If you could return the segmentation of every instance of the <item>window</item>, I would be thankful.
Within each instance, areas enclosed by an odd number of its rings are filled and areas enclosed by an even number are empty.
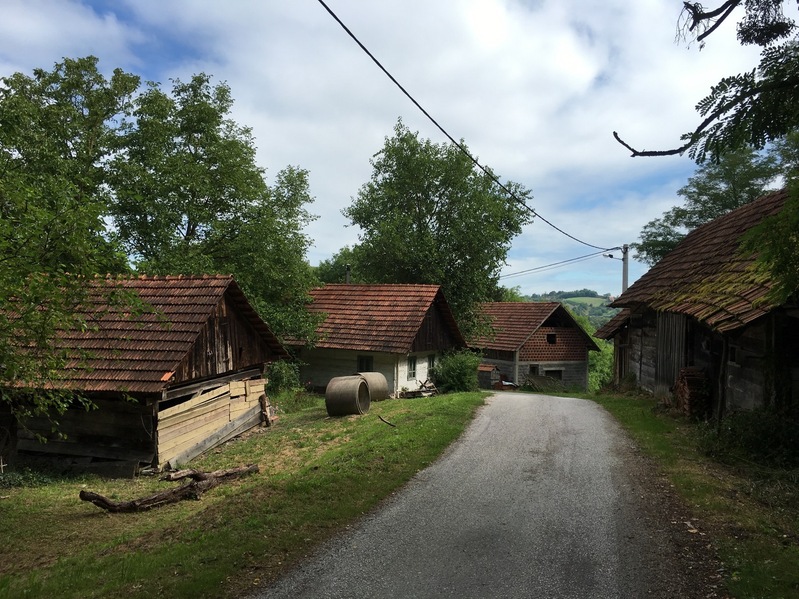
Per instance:
[[[374,372],[374,365],[373,356],[357,356],[357,372]]]
[[[548,333],[546,336],[547,343],[550,344],[556,344],[556,338],[558,336],[554,333]]]
[[[529,365],[529,375],[534,376],[538,376],[539,374],[539,366],[536,364],[533,364]]]
[[[407,371],[408,369],[407,376],[407,380],[412,380],[416,378],[416,365],[417,360],[415,356],[408,356]]]
[[[433,368],[434,368],[435,364],[435,354],[432,354],[428,356],[427,361],[428,375]]]

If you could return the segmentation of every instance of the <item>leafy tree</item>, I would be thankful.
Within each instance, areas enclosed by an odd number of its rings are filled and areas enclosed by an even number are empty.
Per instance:
[[[649,222],[642,229],[639,242],[631,245],[636,251],[635,258],[650,265],[654,265],[676,246],[691,230],[755,199],[763,195],[781,170],[774,153],[762,154],[748,147],[722,155],[717,162],[708,162],[700,166],[685,186],[676,193],[684,199],[684,204],[670,209],[660,217]]]
[[[313,201],[308,190],[308,172],[291,166],[279,172],[273,186],[267,185],[263,169],[255,164],[255,148],[251,130],[228,118],[233,101],[230,90],[224,83],[212,87],[209,76],[200,73],[186,83],[175,79],[171,96],[152,83],[135,101],[135,106],[124,126],[120,153],[112,160],[112,185],[115,193],[112,211],[118,236],[141,272],[156,274],[233,273],[278,335],[304,336],[314,329],[303,308],[307,290],[316,282],[305,257],[310,241],[301,230],[313,218],[304,207]]]
[[[360,269],[358,264],[357,247],[353,248],[345,246],[330,259],[321,261],[316,270],[316,275],[320,282],[325,283],[344,283],[347,279],[347,268],[349,265],[350,273],[350,282],[355,283],[359,283],[364,282],[360,276]]]
[[[624,141],[614,132],[616,139],[636,156],[660,156],[687,153],[699,162],[709,158],[716,160],[731,150],[747,146],[762,149],[768,143],[782,138],[799,127],[799,51],[796,35],[796,24],[783,13],[784,0],[727,0],[716,8],[707,10],[698,2],[684,2],[681,15],[683,36],[704,45],[708,37],[734,14],[742,14],[737,24],[738,40],[745,45],[757,45],[763,48],[759,65],[752,71],[723,78],[696,107],[703,120],[693,131],[684,134],[681,138],[684,142],[680,147],[669,150],[643,151],[636,150]]]
[[[52,379],[67,359],[53,341],[57,331],[90,326],[76,313],[86,298],[83,277],[128,270],[124,255],[105,234],[104,217],[107,203],[106,160],[116,146],[116,132],[111,123],[123,113],[139,83],[138,77],[116,70],[109,80],[99,73],[96,58],[89,57],[56,64],[52,71],[35,69],[32,76],[16,73],[0,80],[0,379],[6,387],[27,386],[41,388]],[[47,414],[51,408],[64,409],[66,400],[55,393],[41,393],[20,404],[18,394],[5,392],[1,397],[19,416],[28,413]]]
[[[476,323],[476,304],[492,296],[498,287],[499,270],[504,262],[512,240],[531,219],[530,211],[505,193],[492,178],[477,169],[469,158],[454,145],[436,144],[428,140],[421,140],[398,119],[392,138],[386,138],[384,148],[371,159],[373,170],[371,180],[362,186],[352,204],[342,212],[362,231],[359,244],[354,249],[360,276],[371,282],[440,284],[466,335]],[[511,182],[510,187],[520,199],[528,199],[530,192]]]

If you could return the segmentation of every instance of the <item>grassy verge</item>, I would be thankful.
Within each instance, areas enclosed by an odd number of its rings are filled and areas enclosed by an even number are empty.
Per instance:
[[[142,497],[176,485],[144,477],[134,480],[105,480],[94,477],[48,479],[41,475],[30,475],[27,487],[5,487],[0,482],[0,598],[33,597],[127,598],[164,597],[238,597],[273,579],[333,533],[366,512],[436,458],[462,432],[485,397],[480,393],[466,393],[374,403],[367,415],[328,419],[321,398],[293,413],[282,414],[276,425],[228,444],[191,464],[195,469],[213,470],[257,462],[261,473],[227,483],[205,494],[200,501],[186,501],[145,513],[110,515],[77,498],[82,487],[122,501]],[[392,427],[380,420],[379,415],[397,426]]]
[[[712,532],[711,537],[725,566],[728,590],[738,599],[799,597],[799,471],[763,467],[738,459],[727,464],[710,458],[698,450],[705,434],[702,427],[659,411],[654,400],[628,397],[591,397],[610,411],[640,444],[641,448],[659,463],[675,488],[702,524]]]

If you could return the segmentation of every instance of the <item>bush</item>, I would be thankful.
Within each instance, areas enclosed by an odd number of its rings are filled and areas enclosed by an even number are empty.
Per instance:
[[[301,388],[299,377],[299,365],[295,362],[279,360],[275,362],[269,363],[266,367],[265,372],[268,382],[266,387],[267,395],[271,397],[275,396],[285,391],[293,391]]]
[[[468,350],[446,353],[434,366],[432,370],[432,378],[440,392],[478,391],[478,366],[481,358]]]
[[[783,468],[791,468],[799,466],[799,417],[767,409],[735,412],[725,417],[719,428],[713,421],[702,425],[699,435],[699,447],[705,454],[726,462],[742,460],[768,466]]]

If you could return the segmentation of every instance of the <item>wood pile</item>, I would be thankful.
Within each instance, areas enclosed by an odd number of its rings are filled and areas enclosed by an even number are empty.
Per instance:
[[[203,392],[185,401],[160,411],[158,415],[157,440],[159,466],[169,463],[173,468],[259,424],[269,425],[276,420],[275,413],[266,396],[264,378],[244,381],[235,381]]]
[[[709,385],[705,373],[702,369],[693,367],[681,368],[674,388],[674,392],[677,408],[691,418],[703,418],[708,415],[710,407]]]

